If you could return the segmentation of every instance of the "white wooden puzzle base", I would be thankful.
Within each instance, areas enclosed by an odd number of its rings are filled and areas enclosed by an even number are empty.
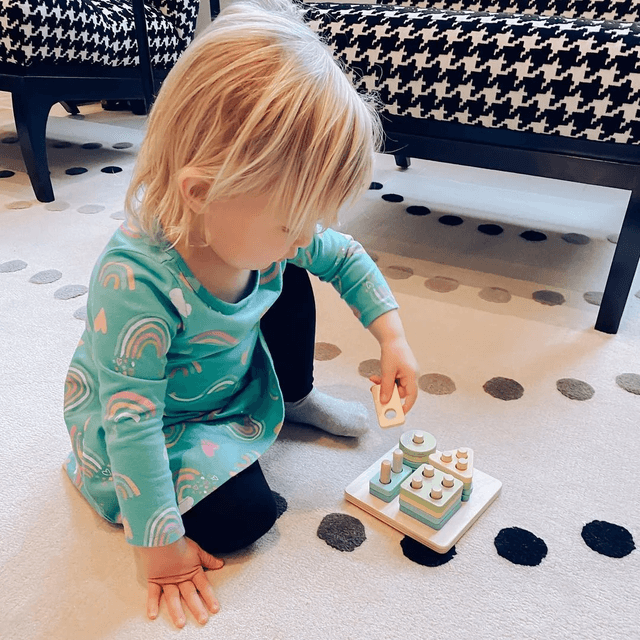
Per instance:
[[[379,473],[381,462],[386,459],[390,460],[397,447],[392,449],[374,463],[345,489],[345,498],[352,503],[394,528],[439,553],[447,553],[453,546],[472,525],[500,493],[502,485],[500,481],[476,469],[473,473],[473,490],[470,497],[440,530],[436,530],[399,510],[399,498],[395,497],[391,502],[387,503],[371,494],[369,490],[369,481],[373,475]]]

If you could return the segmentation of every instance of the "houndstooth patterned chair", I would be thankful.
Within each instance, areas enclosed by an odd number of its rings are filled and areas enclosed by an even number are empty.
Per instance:
[[[145,100],[148,106],[155,90],[194,36],[199,4],[198,0],[147,0],[146,5],[140,0],[0,0],[0,90],[12,92],[13,111],[23,157],[36,197],[41,201],[50,203],[54,198],[47,160],[45,138],[47,117],[54,103],[65,101],[118,100]]]
[[[394,154],[399,167],[409,167],[411,156],[421,158],[628,189],[632,192],[595,326],[604,332],[616,334],[640,257],[640,3],[630,0],[445,0],[380,0],[379,4],[308,3],[306,19],[350,70],[356,87],[377,92],[383,103],[383,121],[386,133],[385,152]]]

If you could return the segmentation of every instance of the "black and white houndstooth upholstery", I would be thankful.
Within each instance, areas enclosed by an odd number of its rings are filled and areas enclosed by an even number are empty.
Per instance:
[[[640,3],[636,0],[453,0],[449,1],[445,0],[379,0],[378,4],[393,5],[400,5],[425,8],[498,13],[519,13],[535,15],[558,16],[575,19],[619,21],[634,22],[640,20]]]
[[[311,27],[322,36],[336,56],[350,68],[356,84],[362,90],[377,92],[388,114],[524,132],[532,132],[582,139],[640,145],[640,23],[504,12],[511,6],[523,10],[537,2],[522,0],[464,0],[448,2],[440,0],[438,6],[479,8],[483,11],[382,5],[309,4],[305,15]],[[553,4],[569,14],[588,4],[592,8],[591,15],[622,16],[636,20],[640,2],[581,2],[577,0],[556,0]]]
[[[137,45],[134,30],[132,2],[117,0],[3,0],[0,3],[0,62],[24,66],[40,64],[94,64],[115,67],[130,67],[138,64]],[[197,0],[150,0],[144,3],[152,63],[157,68],[170,68],[192,39],[195,29],[199,4]]]

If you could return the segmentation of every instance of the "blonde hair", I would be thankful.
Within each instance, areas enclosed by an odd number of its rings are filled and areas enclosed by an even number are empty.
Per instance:
[[[195,217],[180,191],[180,182],[189,170],[203,182],[203,203],[245,195],[269,195],[272,209],[287,213],[290,233],[296,236],[317,222],[329,226],[337,221],[338,209],[359,197],[371,181],[373,158],[381,139],[381,127],[372,96],[358,93],[339,64],[334,61],[329,50],[302,20],[301,9],[287,0],[236,1],[224,9],[205,32],[192,43],[165,80],[149,116],[148,127],[126,198],[126,211],[132,223],[156,241],[188,239]]]

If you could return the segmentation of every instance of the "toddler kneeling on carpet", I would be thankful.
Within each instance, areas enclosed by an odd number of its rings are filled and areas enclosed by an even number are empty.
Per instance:
[[[276,503],[257,459],[273,444],[286,418],[348,436],[362,433],[356,409],[315,391],[312,378],[315,310],[307,271],[331,283],[380,343],[382,375],[371,380],[382,384],[383,402],[389,400],[396,381],[408,412],[417,398],[417,364],[404,335],[395,300],[376,265],[355,240],[330,229],[342,205],[358,197],[369,184],[380,123],[372,106],[353,86],[291,4],[276,0],[267,3],[239,2],[228,7],[188,49],[165,80],[152,111],[127,198],[128,220],[111,238],[92,272],[85,330],[71,362],[66,382],[65,417],[73,447],[65,466],[70,478],[95,510],[109,522],[122,524],[127,542],[134,546],[148,583],[147,613],[155,619],[163,592],[171,618],[178,627],[185,624],[183,601],[201,623],[220,608],[202,568],[217,569],[224,563],[214,556],[242,549],[265,534],[276,520]]]

